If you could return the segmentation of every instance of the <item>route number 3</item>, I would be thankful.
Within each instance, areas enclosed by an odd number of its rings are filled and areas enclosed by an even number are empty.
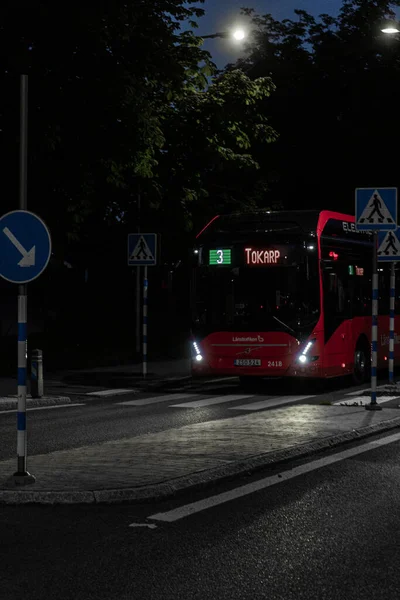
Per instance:
[[[217,254],[218,256],[217,260],[217,264],[223,264],[224,260],[224,255],[223,250],[217,250]]]

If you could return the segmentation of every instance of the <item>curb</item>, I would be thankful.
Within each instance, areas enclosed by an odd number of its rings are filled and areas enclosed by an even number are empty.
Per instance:
[[[347,443],[362,439],[400,427],[400,416],[380,423],[326,438],[291,448],[252,457],[237,462],[201,472],[191,474],[172,480],[142,487],[99,490],[76,491],[70,490],[63,491],[5,490],[0,490],[0,504],[14,505],[19,504],[43,504],[47,505],[64,504],[105,504],[154,502],[168,499],[188,491],[192,492],[245,475],[248,476],[269,467],[275,467],[283,465],[290,461],[306,458],[323,451],[332,449]]]
[[[53,396],[51,397],[44,397],[36,399],[28,398],[26,403],[27,409],[37,407],[54,406],[71,403],[71,398],[68,396]],[[18,406],[17,398],[13,399],[9,398],[4,402],[0,402],[0,410],[10,410],[8,411],[16,410]]]

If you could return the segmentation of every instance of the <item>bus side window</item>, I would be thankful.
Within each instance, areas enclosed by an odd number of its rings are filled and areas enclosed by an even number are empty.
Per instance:
[[[371,298],[372,290],[371,269],[370,265],[361,266],[358,264],[355,268],[355,274],[354,278],[355,284],[355,288],[354,311],[353,316],[371,316]]]
[[[350,297],[347,288],[347,282],[344,276],[341,269],[336,272],[332,271],[325,271],[324,293],[325,299],[325,312],[329,315],[344,317],[350,316],[350,312],[351,308],[350,303]]]

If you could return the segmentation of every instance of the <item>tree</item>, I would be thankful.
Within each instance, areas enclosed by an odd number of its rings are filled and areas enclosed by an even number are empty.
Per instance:
[[[164,117],[165,144],[158,151],[157,183],[160,191],[159,198],[160,206],[159,225],[177,232],[190,229],[193,221],[202,222],[219,211],[254,207],[257,203],[259,191],[266,183],[266,179],[252,153],[255,145],[262,147],[276,140],[277,134],[264,115],[260,114],[259,108],[263,101],[268,98],[274,89],[272,81],[267,77],[251,80],[239,69],[217,75],[204,91],[194,86],[187,86],[179,97],[167,107]]]
[[[0,7],[0,134],[2,139],[4,184],[8,189],[6,209],[16,206],[18,150],[18,76],[22,71],[30,75],[30,102],[29,207],[39,212],[50,224],[56,246],[63,246],[66,233],[73,236],[82,231],[82,226],[101,222],[107,214],[113,219],[115,207],[135,200],[138,180],[153,177],[157,152],[165,140],[162,124],[164,107],[189,84],[200,87],[208,82],[203,69],[213,70],[209,55],[200,48],[200,40],[190,31],[181,31],[181,22],[199,17],[204,12],[193,5],[194,0],[154,0],[150,3],[140,0],[125,2],[70,2],[62,8],[54,2],[31,2],[27,0],[4,0]]]
[[[400,40],[387,37],[379,30],[383,19],[394,16],[392,9],[400,3],[383,0],[345,0],[337,18],[321,14],[318,20],[304,11],[296,10],[297,20],[276,21],[269,15],[260,16],[251,11],[245,11],[251,16],[255,27],[254,40],[248,49],[248,56],[237,65],[245,69],[252,78],[270,74],[276,84],[277,90],[264,110],[279,131],[280,137],[272,152],[265,155],[269,165],[274,165],[280,179],[272,187],[271,199],[282,200],[288,208],[301,205],[305,208],[328,207],[350,212],[354,211],[354,187],[373,185],[397,185],[399,177],[396,153],[392,151],[393,141],[400,133],[400,124],[396,115],[400,97]]]

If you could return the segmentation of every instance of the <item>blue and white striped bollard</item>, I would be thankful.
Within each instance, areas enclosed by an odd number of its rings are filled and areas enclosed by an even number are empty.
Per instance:
[[[14,475],[14,482],[19,485],[23,485],[35,482],[35,477],[27,472],[27,446],[26,423],[26,408],[27,386],[27,297],[26,293],[19,293],[18,298],[18,388],[17,423],[17,471]]]
[[[143,330],[142,334],[143,340],[143,346],[142,350],[143,356],[143,377],[145,378],[147,375],[147,336],[148,314],[148,287],[147,266],[145,266],[144,269],[143,297]]]
[[[378,287],[378,274],[373,274],[372,278],[373,282],[372,297],[372,359],[371,382],[371,405],[377,404],[377,353],[378,331],[378,296],[379,292]]]

